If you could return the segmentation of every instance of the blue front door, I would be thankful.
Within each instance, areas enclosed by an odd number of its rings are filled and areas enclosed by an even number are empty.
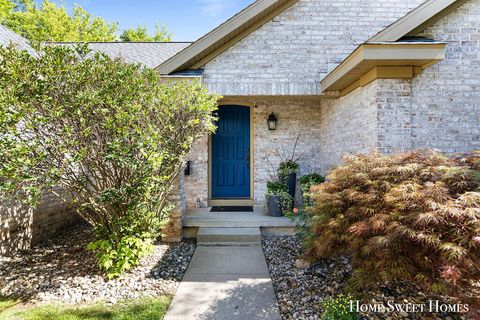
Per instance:
[[[251,164],[250,157],[250,108],[241,106],[220,106],[218,113],[219,120],[217,124],[218,128],[216,133],[212,136],[212,197],[217,199],[246,198],[250,198],[250,168]]]

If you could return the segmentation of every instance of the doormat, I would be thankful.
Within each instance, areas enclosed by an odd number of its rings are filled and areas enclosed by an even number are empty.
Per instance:
[[[253,212],[253,206],[213,206],[210,211],[211,212]]]

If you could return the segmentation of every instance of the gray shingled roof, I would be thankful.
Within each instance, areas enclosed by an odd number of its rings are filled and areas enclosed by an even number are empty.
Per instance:
[[[179,52],[191,44],[191,42],[93,42],[88,44],[90,49],[95,52],[102,52],[113,58],[121,57],[126,63],[138,63],[150,68],[154,68]],[[74,43],[57,42],[53,45],[73,45]]]
[[[150,68],[154,68],[179,52],[191,44],[191,42],[93,42],[88,44],[90,49],[95,52],[103,52],[113,58],[121,57],[126,63],[138,63]],[[35,57],[39,54],[29,45],[28,40],[17,34],[11,30],[0,24],[0,45],[7,46],[11,44],[15,45],[19,50],[26,50]],[[69,42],[57,42],[53,45],[72,45],[75,43]]]
[[[21,50],[27,50],[30,54],[34,56],[38,56],[37,52],[29,45],[28,40],[17,34],[11,30],[0,24],[0,45],[7,46],[11,45],[12,44]]]

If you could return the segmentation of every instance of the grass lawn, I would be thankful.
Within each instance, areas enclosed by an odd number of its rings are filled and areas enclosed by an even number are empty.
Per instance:
[[[48,320],[52,319],[61,320],[125,320],[129,319],[142,320],[157,320],[163,318],[171,301],[171,297],[165,296],[164,297],[132,300],[118,303],[112,306],[108,306],[104,304],[100,304],[80,306],[51,305],[28,307],[17,306],[15,301],[4,299],[0,299],[0,320]]]

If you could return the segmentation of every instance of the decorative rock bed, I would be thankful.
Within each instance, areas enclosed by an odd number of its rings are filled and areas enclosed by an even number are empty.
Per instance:
[[[296,236],[269,236],[262,239],[262,244],[281,314],[283,319],[320,319],[323,312],[322,302],[333,296],[343,293],[343,289],[351,273],[352,269],[349,258],[341,257],[322,262],[307,269],[300,269],[295,266],[296,260],[302,257],[303,249],[301,241]],[[367,292],[368,300],[362,300],[362,304],[382,304],[387,305],[387,301],[395,301],[395,303],[425,303],[430,300],[446,301],[441,297],[428,297],[413,286],[399,285],[395,287],[380,286],[376,292]],[[465,319],[458,314],[440,313],[417,313],[396,312],[392,313],[365,313],[361,315],[365,319],[432,319],[436,320],[444,319],[448,320]]]
[[[139,266],[127,273],[119,279],[107,280],[99,271],[94,253],[87,250],[86,245],[94,239],[88,226],[82,225],[64,233],[52,240],[9,258],[0,258],[0,294],[4,296],[13,296],[35,302],[44,302],[55,301],[65,303],[71,303],[105,301],[113,303],[121,299],[170,295],[174,293],[195,251],[195,244],[191,242],[184,242],[177,244],[156,243],[153,255],[143,258]]]

